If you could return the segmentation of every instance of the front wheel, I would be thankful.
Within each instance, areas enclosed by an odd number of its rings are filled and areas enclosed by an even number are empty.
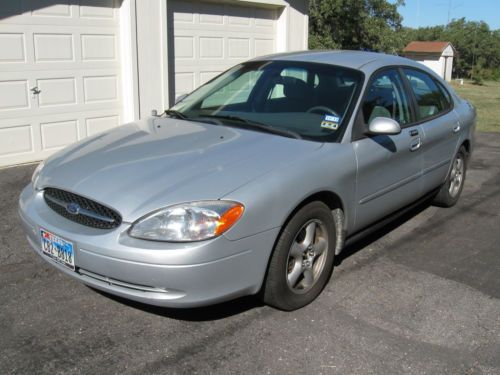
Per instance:
[[[462,192],[466,176],[467,158],[467,152],[464,146],[461,146],[457,154],[454,159],[450,172],[445,182],[440,189],[433,201],[434,205],[442,207],[451,207],[456,204]]]
[[[312,202],[301,208],[286,225],[279,237],[270,261],[263,291],[263,299],[266,304],[280,309],[289,311],[297,309],[310,303],[320,294],[329,279],[333,266],[335,243],[335,226],[331,211],[323,202]]]

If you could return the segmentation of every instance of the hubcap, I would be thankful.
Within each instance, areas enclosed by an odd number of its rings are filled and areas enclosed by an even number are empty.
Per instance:
[[[464,168],[465,166],[463,158],[459,154],[454,161],[452,169],[450,174],[449,185],[449,193],[451,197],[455,197],[459,192],[461,188],[463,182]]]
[[[304,224],[297,234],[289,250],[286,274],[288,287],[294,292],[301,294],[306,292],[312,288],[319,278],[323,271],[328,251],[328,237],[326,227],[322,221],[315,219]]]

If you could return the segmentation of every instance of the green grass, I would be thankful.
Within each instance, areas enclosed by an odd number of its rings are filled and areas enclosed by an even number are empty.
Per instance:
[[[452,85],[460,97],[470,101],[477,108],[477,131],[486,132],[500,132],[500,82],[490,81],[485,81],[483,85],[474,85],[469,81],[465,81],[463,86],[453,82]]]

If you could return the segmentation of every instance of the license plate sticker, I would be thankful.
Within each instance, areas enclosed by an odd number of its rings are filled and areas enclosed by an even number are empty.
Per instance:
[[[74,253],[74,248],[72,243],[63,239],[60,237],[43,229],[40,229],[41,240],[42,248],[43,253],[48,256],[54,261],[63,265],[69,268],[74,271],[75,270]]]

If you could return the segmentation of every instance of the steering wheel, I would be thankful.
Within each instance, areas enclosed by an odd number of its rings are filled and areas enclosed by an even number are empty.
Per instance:
[[[315,106],[310,108],[306,111],[309,113],[313,113],[324,114],[326,113],[337,116],[339,115],[332,109],[328,107],[324,106]]]

